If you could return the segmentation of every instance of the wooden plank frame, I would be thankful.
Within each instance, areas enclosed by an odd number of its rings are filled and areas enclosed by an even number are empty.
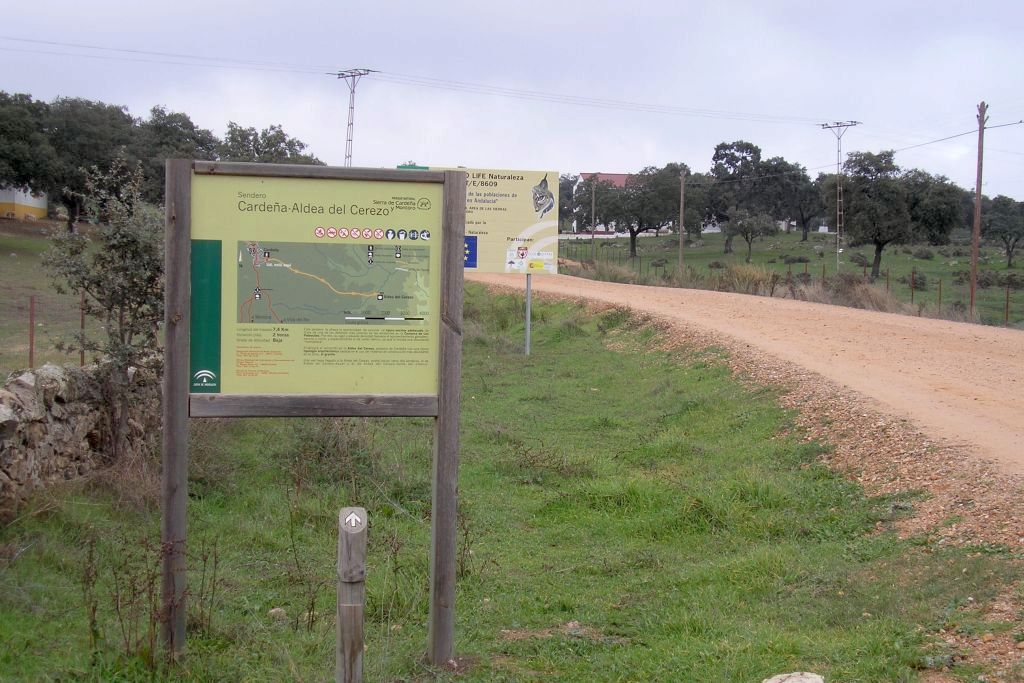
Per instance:
[[[457,171],[424,171],[179,160],[168,160],[166,177],[165,294],[165,374],[163,383],[162,588],[163,640],[169,655],[176,658],[184,651],[187,589],[186,580],[188,417],[261,417],[426,416],[435,418],[432,484],[430,607],[427,660],[438,665],[453,658],[456,555],[456,518],[459,433],[466,173]],[[224,175],[293,178],[439,183],[443,186],[438,395],[245,395],[189,394],[191,183],[193,175]]]

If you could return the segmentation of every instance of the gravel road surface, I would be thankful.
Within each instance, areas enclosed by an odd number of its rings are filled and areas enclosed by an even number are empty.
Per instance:
[[[791,300],[706,291],[618,284],[571,277],[534,276],[533,292],[622,305],[672,323],[696,327],[817,374],[870,399],[881,413],[909,418],[923,432],[951,444],[980,459],[990,460],[1005,473],[1024,474],[1024,331],[882,313]],[[525,290],[524,276],[466,273],[467,280]]]

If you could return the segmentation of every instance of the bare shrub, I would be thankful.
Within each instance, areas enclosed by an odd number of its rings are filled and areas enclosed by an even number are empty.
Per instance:
[[[595,272],[595,278],[599,280],[618,283],[633,284],[637,283],[638,277],[634,271],[608,262],[599,262],[596,267]]]
[[[499,461],[499,467],[504,472],[519,479],[519,483],[531,485],[544,483],[551,476],[577,479],[591,477],[594,473],[591,467],[585,462],[576,457],[563,453],[558,449],[552,448],[541,442],[531,445],[515,440],[508,445],[507,452]]]
[[[190,588],[190,592],[193,598],[189,603],[189,612],[188,619],[189,625],[199,629],[208,634],[212,633],[213,627],[213,615],[218,603],[218,589],[223,587],[224,579],[218,575],[220,567],[220,558],[219,543],[217,539],[210,540],[202,539],[199,544],[197,553],[189,553],[189,562],[194,566],[198,566],[199,581],[197,586]]]
[[[914,289],[918,291],[924,291],[928,290],[930,283],[926,275],[916,272],[912,275],[904,275],[899,277],[897,281],[909,287],[913,285]]]
[[[859,252],[855,252],[850,255],[850,261],[854,264],[863,268],[871,265],[868,259],[863,253]]]
[[[124,450],[117,462],[108,467],[100,468],[90,475],[87,481],[89,486],[103,491],[111,495],[119,508],[138,512],[158,509],[161,493],[161,465],[157,448],[137,448]]]
[[[981,317],[976,313],[972,316],[966,303],[958,300],[953,302],[947,306],[943,306],[940,310],[938,306],[925,306],[921,311],[920,315],[923,317],[947,320],[955,322],[976,323],[981,324]]]
[[[488,341],[488,335],[482,324],[478,320],[472,319],[465,319],[463,330],[463,344],[476,344],[485,345]]]
[[[663,279],[667,283],[671,286],[675,287],[703,289],[707,287],[706,280],[703,274],[688,266],[681,271],[677,270],[667,273]]]
[[[305,489],[320,485],[348,485],[350,496],[359,499],[361,478],[373,475],[373,468],[379,449],[375,444],[376,422],[358,418],[307,418],[293,423],[291,438],[282,454],[298,495]]]
[[[1000,279],[1000,286],[1004,287],[1008,287],[1014,290],[1024,289],[1024,276],[1014,272],[1005,272]]]
[[[204,419],[191,419],[188,424],[189,472],[190,496],[202,497],[214,491],[229,491],[234,489],[235,462],[227,453],[227,445],[231,443],[228,432],[233,422],[226,419]]]
[[[761,267],[745,264],[730,265],[724,272],[713,274],[708,281],[714,290],[721,291],[770,296],[772,295],[780,280],[779,273]]]
[[[979,270],[977,274],[977,287],[984,289],[1002,285],[1000,275],[997,271],[989,270]],[[961,270],[953,272],[953,280],[955,284],[962,285],[970,283],[970,270]]]
[[[164,614],[160,593],[162,547],[145,539],[136,541],[123,536],[114,541],[115,553],[103,553],[97,549],[98,539],[95,531],[91,531],[86,540],[86,552],[82,574],[80,578],[91,646],[95,654],[107,643],[118,643],[125,657],[140,659],[151,672],[160,666],[157,650],[157,637]]]
[[[563,341],[588,335],[585,326],[585,316],[579,313],[574,313],[561,321],[553,332],[552,337],[553,341]]]
[[[798,297],[804,300],[819,303],[838,305],[875,311],[908,314],[915,312],[911,307],[901,302],[891,294],[872,284],[868,279],[856,274],[845,273],[838,276],[829,278],[823,283],[819,281],[799,287],[796,291]]]

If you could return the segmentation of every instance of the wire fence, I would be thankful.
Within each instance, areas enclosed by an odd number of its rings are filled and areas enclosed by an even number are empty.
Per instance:
[[[874,282],[874,286],[915,308],[919,315],[957,320],[971,320],[969,285],[960,277],[937,278],[911,268],[909,273],[896,274],[885,268]],[[590,262],[613,265],[629,270],[639,278],[653,284],[670,281],[678,272],[678,258],[667,251],[652,255],[639,249],[636,257],[630,256],[628,245],[607,238],[597,239],[579,238],[560,242],[560,257],[581,263]],[[975,294],[975,317],[984,324],[1020,328],[1024,327],[1024,292],[1019,285],[1008,284],[979,286]],[[827,260],[816,263],[807,260],[799,263],[773,263],[756,265],[779,274],[787,284],[795,281],[806,286],[825,282],[836,275],[836,264]],[[849,264],[838,271],[843,274],[855,274],[867,278],[870,274],[870,267]],[[703,267],[726,268],[725,263],[713,261]]]
[[[84,330],[93,333],[100,331],[97,323],[83,316],[80,297],[43,292],[26,296],[4,297],[0,303],[0,378],[16,370],[38,367],[48,362],[85,364],[88,359],[82,351],[66,352],[58,348],[62,340]]]

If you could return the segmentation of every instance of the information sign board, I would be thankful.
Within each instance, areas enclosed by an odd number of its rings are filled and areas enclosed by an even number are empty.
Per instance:
[[[457,170],[466,172],[466,219],[464,265],[467,270],[497,273],[552,274],[557,273],[558,231],[559,176],[558,171],[535,171],[430,167],[430,170]],[[412,166],[404,166],[400,168],[424,168]]]
[[[177,160],[167,161],[165,261],[164,376],[162,387],[162,599],[167,611],[161,627],[167,651],[177,656],[185,645],[187,604],[188,420],[193,417],[435,417],[432,484],[428,661],[438,665],[452,658],[454,624],[465,203],[465,173]]]
[[[442,184],[338,179],[288,178],[197,174],[192,177],[190,394],[436,394],[442,241]]]

